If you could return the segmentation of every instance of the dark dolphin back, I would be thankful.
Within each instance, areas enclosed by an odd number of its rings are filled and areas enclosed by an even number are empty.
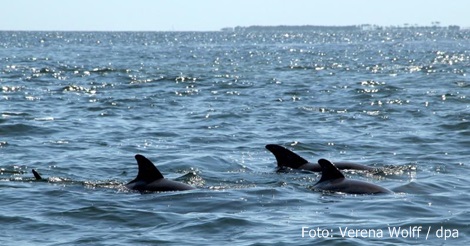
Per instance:
[[[341,170],[345,169],[356,170],[361,170],[372,171],[377,169],[375,167],[371,167],[359,164],[348,162],[335,162],[334,164],[337,168]]]
[[[138,174],[136,178],[130,182],[130,183],[138,181],[143,181],[149,183],[156,180],[165,178],[163,176],[153,163],[148,159],[145,157],[141,155],[137,154],[135,157],[136,161],[137,159],[138,169]]]
[[[318,164],[321,166],[322,170],[322,174],[321,179],[316,183],[320,183],[329,180],[337,179],[341,178],[345,178],[344,176],[334,164],[329,161],[325,159],[320,159],[319,161],[318,159]]]
[[[309,162],[295,153],[279,145],[271,144],[264,146],[275,156],[277,163],[278,166],[290,167],[296,169],[300,168],[303,165],[308,163]]]

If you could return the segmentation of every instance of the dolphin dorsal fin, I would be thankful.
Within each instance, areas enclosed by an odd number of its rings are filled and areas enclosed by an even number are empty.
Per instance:
[[[138,169],[138,174],[135,180],[133,181],[140,181],[151,182],[159,179],[163,179],[164,177],[163,176],[153,163],[148,159],[142,155],[137,154],[135,157],[136,161],[137,159]]]
[[[32,172],[36,180],[42,180],[42,178],[38,172],[34,169],[32,169]]]
[[[277,162],[277,164],[280,168],[281,166],[290,167],[296,169],[303,165],[308,163],[309,162],[295,153],[279,145],[273,144],[269,144],[265,146],[275,157]]]
[[[322,174],[321,178],[317,183],[323,182],[328,180],[332,180],[336,179],[345,178],[345,177],[335,165],[329,161],[325,159],[320,159],[319,161],[318,159],[318,164],[321,166],[322,170]]]

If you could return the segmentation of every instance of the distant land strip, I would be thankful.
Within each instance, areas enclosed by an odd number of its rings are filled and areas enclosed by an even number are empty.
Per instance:
[[[398,29],[401,30],[405,29],[414,30],[442,30],[457,31],[461,30],[461,27],[457,25],[441,26],[438,23],[440,22],[436,22],[429,26],[422,26],[406,24],[402,26],[382,26],[367,24],[357,25],[335,26],[313,25],[290,25],[268,26],[255,25],[251,26],[244,27],[240,26],[232,27],[226,27],[221,29],[221,31],[228,32],[259,32],[282,31],[324,31],[328,30],[345,31],[357,31],[380,30],[394,30]]]

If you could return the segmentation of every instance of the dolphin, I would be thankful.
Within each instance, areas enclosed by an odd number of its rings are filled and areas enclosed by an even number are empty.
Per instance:
[[[35,169],[32,169],[32,172],[36,180],[44,180],[40,175]]]
[[[129,189],[133,190],[137,190],[141,192],[150,191],[173,191],[190,190],[195,188],[188,185],[180,182],[169,180],[165,178],[151,161],[145,157],[138,154],[134,156],[137,161],[138,167],[138,174],[136,178],[125,185]]]
[[[48,182],[49,180],[50,179],[44,178],[34,169],[32,169],[32,172],[34,176],[34,181],[44,182]]]
[[[269,151],[273,153],[276,159],[278,167],[289,167],[295,169],[299,169],[311,171],[316,172],[321,172],[322,170],[321,166],[316,163],[311,163],[293,152],[279,145],[273,144],[269,144],[265,146]],[[358,164],[347,162],[336,162],[336,167],[342,170],[345,169],[360,170],[364,170],[371,171],[376,170],[376,168]]]
[[[390,190],[374,184],[362,181],[346,179],[339,169],[331,162],[325,159],[320,159],[318,162],[322,169],[322,175],[320,180],[313,186],[314,188],[329,191],[346,193],[353,194],[389,194],[394,193]]]

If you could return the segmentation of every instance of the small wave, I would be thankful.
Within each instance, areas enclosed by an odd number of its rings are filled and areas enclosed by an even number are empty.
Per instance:
[[[96,94],[96,88],[88,88],[76,85],[69,85],[62,88],[63,93],[64,92],[82,92],[88,94]]]
[[[26,173],[24,170],[19,169],[15,167],[16,168],[0,168],[0,175],[8,174],[11,175],[18,175]]]
[[[34,118],[35,121],[54,121],[55,120],[54,117],[44,117],[40,118]]]
[[[6,224],[9,223],[19,224],[18,225],[35,223],[37,222],[33,219],[27,217],[17,216],[0,215],[0,220],[1,222]]]
[[[91,71],[91,72],[96,73],[97,73],[101,74],[115,71],[115,69],[110,67],[103,67],[99,68],[93,68]]]
[[[470,121],[459,121],[461,122],[456,122],[452,124],[441,124],[440,127],[441,127],[445,130],[455,131],[459,131],[466,132],[468,135],[468,129],[470,129]]]
[[[465,81],[458,81],[454,83],[459,87],[465,88],[470,87],[470,83],[469,83]]]
[[[181,181],[182,181],[189,184],[190,185],[196,187],[202,187],[205,185],[205,181],[199,174],[198,176],[199,171],[194,171],[194,170],[192,171],[187,173],[181,177],[174,180]]]
[[[177,83],[186,82],[196,82],[198,79],[196,77],[184,76],[179,76],[175,78],[175,82]]]
[[[15,117],[24,116],[22,117],[26,116],[30,116],[30,114],[23,112],[3,112],[2,115],[2,117]]]
[[[18,124],[0,125],[0,135],[7,136],[18,136],[22,135],[39,134],[43,135],[51,133],[55,131],[49,128],[48,128],[30,125],[24,124]]]
[[[1,88],[1,92],[6,93],[11,93],[18,92],[24,89],[26,87],[22,86],[2,86]]]
[[[390,176],[397,176],[401,177],[401,175],[406,174],[413,172],[415,176],[416,175],[417,165],[413,164],[405,165],[387,165],[382,167],[378,167],[373,171],[371,173],[372,175],[377,176],[387,176],[387,178],[390,178]]]
[[[33,70],[37,72],[37,73],[46,74],[51,74],[55,73],[55,69],[47,67],[44,67],[36,70]]]
[[[111,180],[107,181],[86,181],[82,182],[85,188],[92,189],[102,188],[111,189],[115,189],[120,191],[127,190],[128,190],[124,185],[122,182],[115,180]]]

